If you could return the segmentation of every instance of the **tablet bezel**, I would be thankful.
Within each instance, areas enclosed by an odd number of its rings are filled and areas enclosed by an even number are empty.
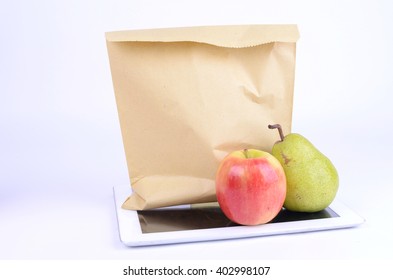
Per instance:
[[[130,247],[195,242],[232,239],[241,238],[257,237],[316,231],[353,227],[363,223],[365,220],[337,199],[328,207],[338,215],[338,217],[334,217],[275,223],[271,223],[255,226],[241,226],[201,229],[185,230],[165,232],[143,233],[140,224],[137,211],[121,209],[121,206],[125,200],[131,193],[131,187],[126,185],[122,185],[113,187],[120,239],[125,245]],[[188,207],[186,206],[174,206],[177,207]]]

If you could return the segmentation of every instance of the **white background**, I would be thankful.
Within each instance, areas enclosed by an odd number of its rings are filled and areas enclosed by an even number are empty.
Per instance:
[[[393,85],[392,76],[393,54],[393,6],[387,1],[212,1],[53,1],[1,0],[0,6],[0,259],[157,259],[170,258],[193,259],[327,259],[392,258],[393,241],[392,204],[393,123],[392,103]],[[293,130],[307,137],[334,162],[340,174],[340,189],[338,197],[367,220],[363,226],[354,229],[240,240],[142,248],[127,248],[119,241],[112,192],[113,185],[128,183],[128,178],[104,36],[105,31],[197,25],[248,24],[256,23],[298,23],[301,37],[297,45],[297,54]]]

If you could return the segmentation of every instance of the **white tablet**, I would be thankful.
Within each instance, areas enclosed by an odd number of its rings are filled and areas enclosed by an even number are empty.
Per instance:
[[[120,237],[121,241],[128,246],[141,246],[205,241],[207,241],[254,237],[315,231],[353,227],[359,225],[364,222],[363,218],[359,216],[343,204],[336,200],[325,210],[315,213],[300,213],[282,210],[274,220],[266,224],[255,226],[243,226],[235,224],[226,218],[218,206],[200,207],[193,207],[189,205],[170,207],[152,210],[136,211],[122,209],[121,206],[125,200],[131,193],[131,187],[128,185],[114,187],[114,194]]]

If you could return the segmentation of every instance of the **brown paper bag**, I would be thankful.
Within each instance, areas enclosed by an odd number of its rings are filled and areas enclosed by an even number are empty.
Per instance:
[[[147,209],[173,205],[198,203],[215,201],[215,174],[219,163],[229,153],[237,149],[254,148],[270,151],[277,138],[277,132],[267,128],[268,124],[280,123],[286,133],[290,132],[291,126],[294,80],[296,42],[299,36],[296,25],[253,25],[249,26],[222,26],[123,31],[105,33],[117,106],[131,185],[133,193],[123,204],[124,209]]]

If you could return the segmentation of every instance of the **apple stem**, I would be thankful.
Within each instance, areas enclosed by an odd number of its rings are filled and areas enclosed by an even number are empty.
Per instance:
[[[243,151],[246,158],[249,158],[248,153],[248,149],[244,149]]]
[[[276,129],[276,128],[278,129],[281,140],[282,141],[284,140],[284,136],[281,125],[280,124],[276,124],[274,125],[268,125],[268,128],[271,129]]]

